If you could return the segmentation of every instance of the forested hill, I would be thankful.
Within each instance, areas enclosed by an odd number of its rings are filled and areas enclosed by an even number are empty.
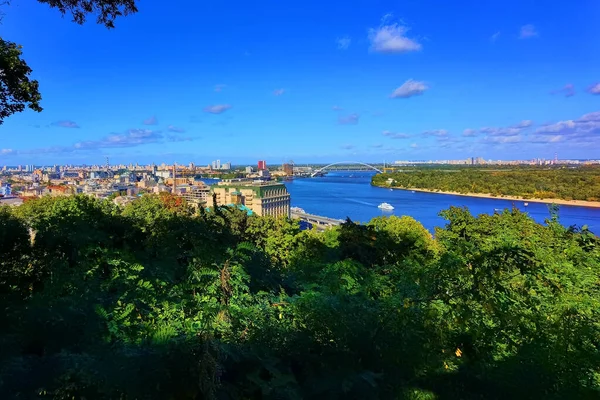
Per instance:
[[[490,194],[496,196],[506,195],[526,198],[600,201],[600,168],[589,166],[576,168],[552,168],[524,167],[511,169],[479,168],[474,167],[455,169],[430,168],[424,169],[407,169],[401,172],[375,175],[372,180],[373,185],[432,190],[448,192]],[[394,180],[390,185],[389,179]]]
[[[474,217],[466,209],[452,208],[441,213],[449,222],[433,236],[411,217],[376,218],[364,226],[349,222],[324,232],[301,231],[294,220],[255,217],[226,207],[196,214],[170,196],[145,196],[123,208],[84,196],[39,199],[14,209],[0,208],[0,399],[537,399],[598,399],[600,395],[600,240],[585,229],[565,229],[553,218],[546,227],[516,210]]]

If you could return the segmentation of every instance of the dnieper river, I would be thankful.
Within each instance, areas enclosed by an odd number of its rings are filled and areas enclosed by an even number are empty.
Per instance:
[[[323,177],[301,178],[286,182],[287,188],[291,195],[292,206],[300,207],[308,213],[333,218],[344,219],[349,216],[353,221],[366,222],[376,216],[405,215],[413,217],[433,233],[434,226],[444,226],[446,221],[438,215],[439,211],[455,206],[467,206],[473,215],[485,213],[490,214],[514,206],[527,213],[535,220],[541,223],[550,216],[547,204],[532,202],[525,208],[523,201],[481,198],[409,191],[403,190],[393,190],[370,186],[372,172],[334,171]],[[593,208],[561,205],[559,209],[559,218],[561,223],[566,226],[576,225],[580,227],[586,224],[595,235],[600,235],[600,208]],[[383,202],[389,203],[396,208],[392,211],[382,211],[377,206]]]

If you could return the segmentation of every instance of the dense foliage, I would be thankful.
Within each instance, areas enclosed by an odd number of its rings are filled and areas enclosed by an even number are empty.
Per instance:
[[[516,196],[524,198],[533,198],[544,199],[549,198],[569,200],[600,201],[600,168],[591,166],[576,168],[515,168],[507,169],[485,168],[437,169],[410,169],[389,174],[378,174],[373,177],[372,183],[377,186],[386,186],[463,193],[477,193],[490,194],[494,196]],[[394,180],[389,183],[388,179]]]
[[[412,399],[598,398],[600,391],[600,240],[586,229],[564,229],[555,218],[543,226],[516,210],[474,217],[466,209],[452,208],[442,213],[449,223],[433,236],[410,217],[377,218],[364,226],[348,222],[324,232],[301,231],[295,221],[252,216],[226,207],[195,213],[169,196],[145,196],[123,208],[82,196],[40,199],[0,213],[0,398],[107,399],[291,399],[309,398]]]
[[[39,112],[43,111],[40,105],[41,96],[38,91],[38,82],[29,78],[29,76],[32,70],[21,57],[22,53],[21,46],[0,38],[0,125],[9,116],[15,113],[23,111],[26,106],[35,111]]]

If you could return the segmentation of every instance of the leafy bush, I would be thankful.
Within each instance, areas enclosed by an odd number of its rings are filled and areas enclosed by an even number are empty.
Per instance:
[[[173,197],[145,196],[121,209],[91,198],[76,196],[39,199],[15,209],[0,209],[0,398],[113,399],[299,399],[303,398],[438,399],[569,398],[598,398],[600,394],[600,240],[585,227],[564,229],[555,218],[542,226],[517,210],[474,217],[466,209],[452,208],[441,213],[449,222],[433,236],[410,217],[377,218],[362,226],[349,221],[323,232],[299,230],[298,223],[285,219],[261,218],[223,207],[197,214]]]

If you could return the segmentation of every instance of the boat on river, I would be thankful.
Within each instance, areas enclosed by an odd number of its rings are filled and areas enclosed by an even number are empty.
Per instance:
[[[387,203],[383,202],[385,203],[382,203],[377,207],[383,210],[390,210],[388,211],[394,210],[394,208],[391,204]]]

